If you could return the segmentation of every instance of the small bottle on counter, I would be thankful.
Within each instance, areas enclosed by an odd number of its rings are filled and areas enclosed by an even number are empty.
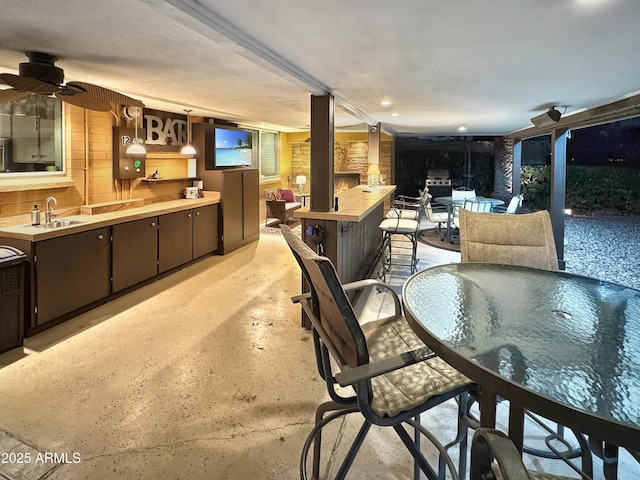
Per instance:
[[[40,212],[37,204],[34,204],[34,207],[31,213],[31,224],[34,225],[40,225]]]

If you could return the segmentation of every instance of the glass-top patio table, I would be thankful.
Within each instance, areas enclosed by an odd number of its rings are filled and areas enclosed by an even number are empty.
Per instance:
[[[523,413],[525,409],[607,443],[640,452],[640,291],[595,279],[562,272],[515,266],[474,263],[462,263],[434,267],[414,274],[403,287],[403,299],[407,320],[420,338],[447,362],[476,382],[481,390],[481,423],[489,428],[495,425],[495,401],[498,396],[510,400],[509,434],[518,448],[522,451]]]
[[[436,197],[435,202],[439,203],[446,206],[448,214],[447,229],[447,239],[450,243],[452,241],[451,232],[451,225],[453,221],[454,208],[463,206],[465,199],[458,199],[454,200],[452,196],[443,196],[441,197]],[[503,205],[504,201],[499,199],[477,196],[478,197],[473,197],[474,199],[487,201],[491,202],[493,208],[496,206]]]

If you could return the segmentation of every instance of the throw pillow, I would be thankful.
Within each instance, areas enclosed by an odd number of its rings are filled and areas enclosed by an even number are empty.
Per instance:
[[[270,191],[272,192],[268,192],[267,196],[269,197],[267,198],[269,201],[273,201],[277,199],[275,193],[275,192]]]
[[[293,190],[282,189],[278,189],[278,196],[280,200],[284,200],[286,202],[295,202],[295,197],[292,191]]]

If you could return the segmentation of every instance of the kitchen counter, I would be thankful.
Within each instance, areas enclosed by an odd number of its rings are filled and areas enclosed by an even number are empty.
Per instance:
[[[196,199],[180,199],[149,204],[141,207],[135,207],[117,211],[91,215],[67,215],[55,217],[55,220],[71,220],[81,222],[71,225],[52,229],[48,228],[36,227],[23,223],[11,226],[0,227],[0,237],[19,239],[35,242],[86,231],[98,228],[174,212],[220,203],[220,192],[204,192],[205,197]],[[20,216],[21,220],[24,222],[24,216]],[[44,211],[40,214],[44,217]]]

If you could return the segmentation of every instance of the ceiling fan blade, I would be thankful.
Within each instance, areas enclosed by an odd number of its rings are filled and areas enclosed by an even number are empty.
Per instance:
[[[79,88],[85,91],[86,95],[95,99],[120,105],[135,106],[143,108],[144,104],[140,101],[112,90],[83,82],[68,82],[66,87],[72,88]]]
[[[30,95],[30,92],[15,90],[17,89],[8,89],[4,90],[0,90],[0,104],[3,104],[18,100],[25,97]]]
[[[60,89],[58,85],[53,84],[29,77],[16,75],[7,73],[0,73],[0,80],[18,90],[41,94],[51,94],[56,92]]]
[[[70,95],[66,94],[56,93],[56,97],[60,100],[82,108],[85,108],[89,110],[105,112],[110,111],[112,106],[108,101],[97,99],[88,95],[88,93],[79,93]]]

